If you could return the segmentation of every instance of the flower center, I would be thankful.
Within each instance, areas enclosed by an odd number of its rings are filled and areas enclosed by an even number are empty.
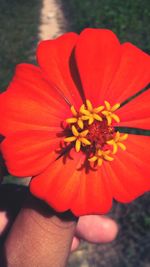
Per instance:
[[[114,113],[121,105],[118,103],[111,107],[110,103],[108,101],[104,101],[105,105],[94,108],[92,104],[89,100],[86,100],[86,104],[83,104],[77,112],[73,105],[71,107],[71,111],[73,116],[65,120],[68,125],[66,130],[68,130],[68,136],[63,140],[67,143],[71,143],[74,145],[76,152],[81,151],[87,155],[88,161],[100,166],[102,164],[103,160],[110,161],[114,160],[113,155],[118,151],[118,147],[125,151],[126,147],[122,142],[126,140],[128,136],[126,133],[121,135],[119,131],[115,132],[115,128],[113,126],[113,121],[120,122],[120,118]]]
[[[113,137],[114,132],[114,128],[112,126],[108,126],[107,120],[104,118],[103,117],[103,121],[97,121],[95,120],[92,124],[87,126],[87,128],[89,131],[87,135],[88,140],[89,140],[95,149],[104,148],[104,147],[107,142],[108,141],[112,139]]]

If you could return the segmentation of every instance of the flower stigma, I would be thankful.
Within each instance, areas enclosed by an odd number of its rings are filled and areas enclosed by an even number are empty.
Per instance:
[[[113,123],[116,122],[120,122],[120,117],[114,113],[120,106],[119,102],[111,107],[110,103],[108,101],[104,101],[105,105],[99,106],[95,108],[90,101],[91,100],[86,100],[86,103],[81,105],[81,106],[78,112],[73,105],[71,107],[72,117],[66,119],[67,125],[67,135],[64,139],[64,142],[71,143],[74,147],[76,152],[82,151],[86,156],[87,159],[90,164],[94,164],[94,166],[101,166],[104,160],[109,162],[114,160],[114,154],[116,154],[119,148],[124,151],[126,150],[126,146],[122,143],[128,138],[128,134],[121,134],[118,130],[116,133]]]

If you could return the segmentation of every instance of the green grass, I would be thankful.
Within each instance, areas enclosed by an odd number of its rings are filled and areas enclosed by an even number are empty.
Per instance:
[[[39,13],[41,6],[41,0],[0,0],[0,89],[1,91],[5,90],[13,74],[16,64],[29,61],[33,61],[33,50],[38,40]]]
[[[30,180],[30,178],[26,177],[28,178],[20,178],[9,175],[5,176],[5,177],[3,181],[3,184],[11,184],[24,185],[28,185],[28,184]]]
[[[63,8],[67,18],[69,22],[69,30],[80,32],[84,27],[108,28],[114,31],[122,42],[129,41],[140,47],[142,49],[150,53],[150,0],[135,0],[137,1],[128,0],[124,1],[116,0],[62,0]]]

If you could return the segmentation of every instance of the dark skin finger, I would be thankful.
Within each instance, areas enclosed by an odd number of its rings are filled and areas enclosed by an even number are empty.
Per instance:
[[[1,266],[6,267],[26,267],[31,266],[50,267],[62,267],[66,266],[67,259],[70,251],[70,248],[76,224],[77,218],[73,216],[70,212],[66,212],[61,214],[58,214],[43,202],[35,198],[28,193],[27,198],[23,206],[15,220],[8,234],[4,243],[2,251],[0,257]]]
[[[118,231],[118,227],[116,223],[111,219],[105,216],[93,215],[87,216],[81,216],[78,221],[75,232],[75,236],[74,236],[71,249],[72,251],[78,248],[81,239],[94,243],[103,243],[112,241],[116,236]],[[1,244],[3,240],[4,241],[9,231],[14,220],[21,208],[27,196],[28,192],[28,188],[24,186],[9,184],[1,185],[0,190],[0,224]]]

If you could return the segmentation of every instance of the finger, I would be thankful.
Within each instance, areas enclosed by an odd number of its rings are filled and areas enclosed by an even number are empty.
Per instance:
[[[78,237],[77,239],[76,235],[73,239],[71,247],[71,252],[75,251],[79,246],[80,245],[80,241]]]
[[[4,234],[8,227],[9,223],[9,219],[8,219],[6,211],[0,211],[0,236]]]
[[[10,262],[12,266],[48,266],[56,266],[54,267],[66,266],[66,262],[70,251],[70,246],[76,225],[77,220],[70,212],[66,212],[63,214],[58,214],[53,210],[49,208],[46,204],[39,200],[29,195],[27,200],[25,204],[21,210],[14,223],[5,242],[5,253],[3,257],[5,262]]]
[[[86,216],[81,216],[78,222],[76,230],[76,236],[89,242],[95,243],[99,243],[103,242],[103,243],[112,241],[113,240],[114,240],[118,232],[118,226],[113,220],[109,218],[104,216],[94,215],[88,215]]]

